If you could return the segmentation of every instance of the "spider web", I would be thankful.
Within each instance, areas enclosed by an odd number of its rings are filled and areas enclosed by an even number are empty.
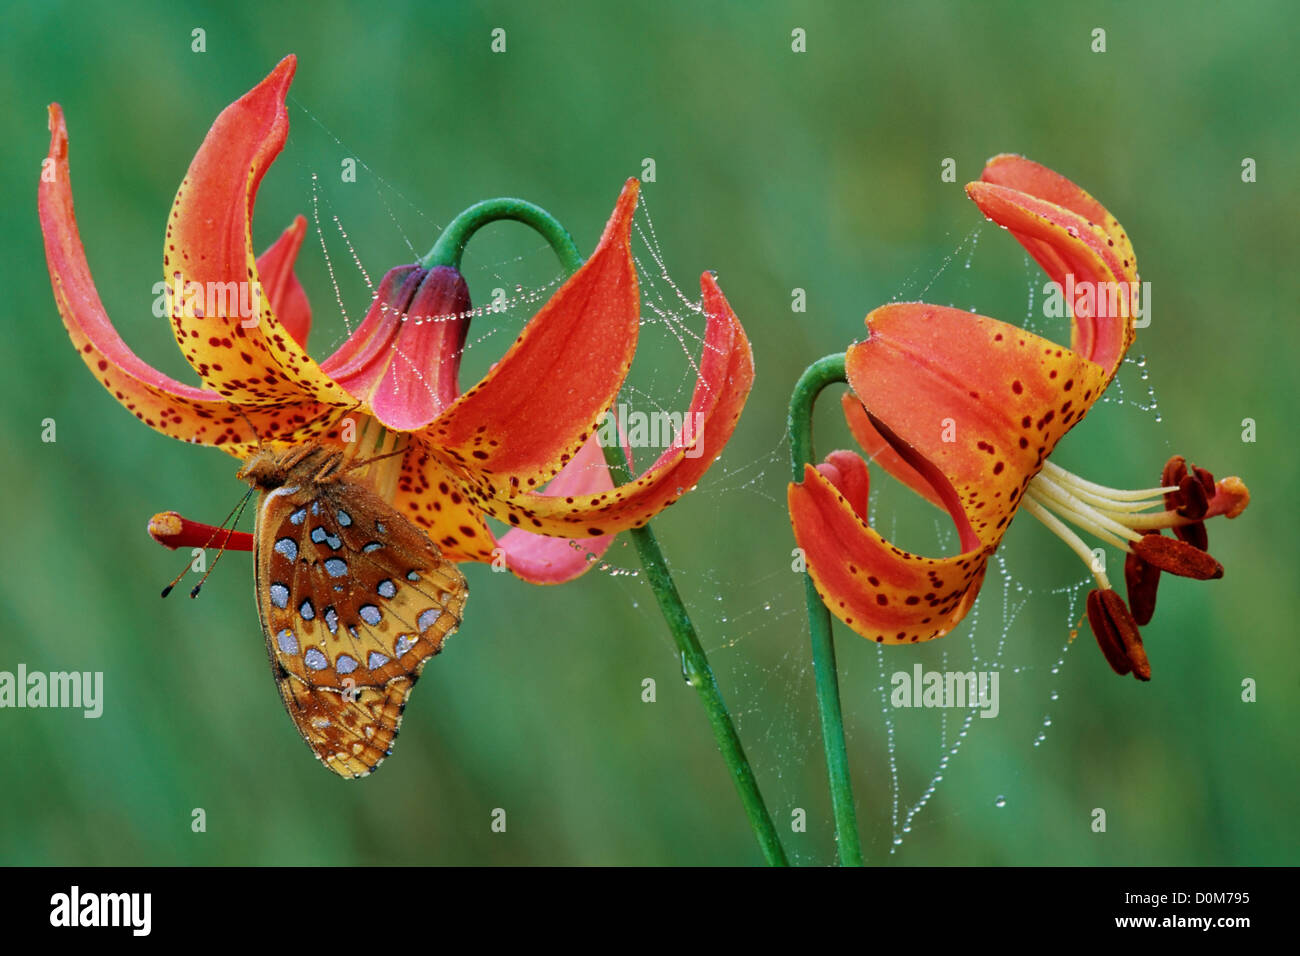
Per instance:
[[[991,782],[966,780],[959,800],[942,800],[943,787],[981,734],[980,708],[894,708],[890,676],[920,664],[925,671],[995,671],[1002,680],[1001,709],[1018,762],[1049,743],[1054,711],[1063,698],[1060,677],[1069,663],[1092,578],[1077,563],[1045,572],[1034,563],[1046,540],[1042,528],[1027,520],[1014,523],[965,622],[943,639],[901,649],[860,640],[837,622],[835,633],[840,682],[860,830],[867,862],[908,859],[905,850],[914,833],[975,811],[970,801],[998,811],[1014,806],[1020,772],[1010,771]],[[752,425],[748,411],[728,449],[685,500],[656,520],[670,566],[721,686],[792,863],[831,863],[833,850],[820,727],[805,616],[803,577],[791,568],[793,540],[785,513],[790,444],[783,425]],[[633,253],[641,286],[642,316],[636,363],[618,401],[645,413],[687,410],[699,368],[706,320],[698,297],[674,281],[653,223],[654,186],[645,189],[633,223]],[[491,288],[493,299],[475,304],[464,356],[463,381],[473,381],[496,360],[535,311],[565,279],[548,246],[539,238],[529,252],[492,256],[491,244],[477,238],[462,270],[472,289]],[[1068,321],[1043,318],[1043,275],[1027,256],[1018,255],[1023,281],[1019,305],[988,295],[971,276],[988,272],[1005,290],[1007,268],[996,261],[973,268],[988,222],[949,242],[937,268],[922,265],[898,287],[890,301],[926,300],[1002,317],[1040,335],[1069,343]],[[336,176],[299,164],[311,192],[311,224],[343,322],[329,345],[336,348],[356,326],[378,285],[349,239]],[[872,464],[871,523],[888,539],[921,554],[954,554],[958,538],[950,521],[914,498]],[[404,222],[417,221],[419,237],[435,237],[441,228],[292,97],[291,102],[333,146],[354,157],[366,183],[350,185],[378,204],[400,246],[396,262],[422,255]],[[1143,355],[1130,356],[1088,420],[1114,413],[1162,421]],[[656,602],[623,535],[602,559],[588,556],[632,609],[653,609]],[[832,388],[818,405],[817,455],[855,446],[838,418],[838,396]],[[746,559],[718,565],[715,557],[734,542],[737,519],[755,524]],[[774,390],[784,399],[793,383],[764,379],[764,342],[756,341],[759,370],[755,391]],[[673,659],[678,653],[666,630],[647,614],[647,630]],[[808,833],[793,834],[788,820],[797,808],[808,811]],[[663,449],[632,449],[639,472]],[[840,347],[828,336],[820,353]],[[1080,636],[1093,643],[1085,624]]]

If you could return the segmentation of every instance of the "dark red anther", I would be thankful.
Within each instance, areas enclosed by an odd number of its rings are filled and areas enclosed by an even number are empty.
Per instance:
[[[1193,472],[1200,483],[1206,494],[1207,498],[1211,498],[1215,495],[1216,486],[1215,479],[1212,473],[1205,469],[1198,466],[1193,466]]]
[[[1086,605],[1089,622],[1105,657],[1113,670],[1122,675],[1132,672],[1138,680],[1150,680],[1150,665],[1143,647],[1139,629],[1123,599],[1113,589],[1095,589],[1089,593]]]
[[[1144,626],[1150,622],[1153,616],[1156,604],[1157,589],[1161,573],[1160,568],[1149,563],[1135,553],[1128,553],[1125,562],[1125,577],[1128,602],[1137,625]],[[1159,534],[1159,531],[1148,531],[1146,535]]]
[[[1214,494],[1212,483],[1208,496],[1203,484],[1195,474],[1190,474],[1183,477],[1179,484],[1179,495],[1182,503],[1176,512],[1182,516],[1196,520],[1202,519],[1208,509],[1209,497]]]
[[[1169,459],[1162,470],[1161,483],[1162,487],[1180,486],[1181,481],[1187,474],[1186,460],[1182,456],[1176,455]],[[1180,493],[1170,492],[1164,495],[1166,509],[1174,510],[1181,505]]]
[[[1094,588],[1087,596],[1086,607],[1089,623],[1102,652],[1108,663],[1116,673],[1122,676],[1130,673],[1132,668],[1119,637],[1107,618],[1100,596],[1102,591]]]
[[[1177,526],[1173,529],[1177,538],[1195,549],[1202,551],[1208,551],[1208,532],[1203,521],[1190,524]]]
[[[1223,566],[1209,554],[1187,542],[1159,535],[1144,535],[1140,540],[1132,544],[1132,551],[1145,562],[1170,573],[1199,580],[1215,579],[1223,577]]]

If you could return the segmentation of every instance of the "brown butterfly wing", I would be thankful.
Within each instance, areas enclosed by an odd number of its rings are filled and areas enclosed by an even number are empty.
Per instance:
[[[321,483],[292,473],[286,486],[262,493],[257,514],[255,565],[258,609],[272,665],[285,706],[307,743],[327,767],[345,778],[369,774],[392,751],[405,703],[427,659],[440,651],[447,636],[459,626],[467,594],[466,580],[421,531],[363,485],[337,479]]]

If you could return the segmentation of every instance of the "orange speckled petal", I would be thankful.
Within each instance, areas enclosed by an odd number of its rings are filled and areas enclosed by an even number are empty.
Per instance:
[[[875,428],[861,403],[852,392],[846,392],[842,397],[842,403],[847,423],[855,439],[868,454],[870,459],[885,469],[889,474],[938,507],[945,508],[944,503],[938,493],[924,477],[898,454]]]
[[[825,606],[856,633],[881,643],[910,643],[932,639],[949,633],[968,613],[983,580],[987,561],[996,545],[981,546],[951,557],[929,558],[913,555],[889,543],[865,522],[832,483],[811,464],[805,464],[804,481],[788,485],[788,504],[797,545],[803,550],[809,574]]]
[[[300,346],[305,348],[311,324],[310,306],[305,292],[294,271],[294,265],[305,235],[307,223],[305,217],[298,215],[290,226],[257,260],[257,268],[272,309],[282,326]]]
[[[683,430],[668,450],[639,478],[606,492],[560,498],[524,492],[509,498],[496,497],[472,471],[467,482],[482,509],[493,517],[542,534],[574,538],[606,534],[641,526],[692,488],[723,449],[732,434],[753,381],[753,360],[748,338],[711,274],[702,276],[703,304],[708,320],[699,375],[686,422],[693,423],[692,435]]]
[[[493,535],[482,515],[462,489],[460,483],[450,469],[418,439],[411,439],[411,444],[404,456],[393,505],[400,513],[422,528],[445,556],[454,561],[491,562],[496,544]]]
[[[251,245],[251,217],[256,191],[264,174],[283,146],[289,126],[285,100],[296,62],[290,55],[250,92],[223,111],[206,136],[179,189],[168,222],[164,251],[164,276],[173,292],[171,319],[179,348],[207,386],[243,406],[271,405],[306,399],[337,405],[354,405],[350,396],[323,373],[277,319],[264,290]]]
[[[866,462],[855,452],[839,450],[830,453],[817,469],[847,501],[857,515],[865,520],[869,514],[867,509],[870,489],[870,477]]]
[[[504,551],[508,567],[515,575],[528,582],[541,585],[564,583],[581,575],[593,567],[614,541],[614,534],[573,540],[540,535],[514,527],[497,542]],[[544,494],[554,497],[562,497],[595,494],[612,490],[614,486],[597,435],[592,435],[578,453],[546,488]]]
[[[998,543],[1019,504],[1020,495],[1063,435],[1086,414],[1105,384],[1103,369],[1069,350],[1006,323],[953,308],[914,303],[883,306],[866,317],[870,338],[847,349],[847,379],[881,436],[932,485],[958,524],[964,550]]]
[[[638,196],[639,181],[630,178],[625,185],[598,246],[586,263],[549,299],[502,358],[481,381],[461,396],[421,434],[468,469],[474,469],[493,493],[505,496],[538,488],[557,474],[587,440],[614,400],[630,366],[638,337],[640,304],[636,273],[630,250],[630,227]]]
[[[1123,229],[1115,219],[1088,194],[1063,177],[1035,163],[1016,157],[1002,156],[991,161],[985,173],[989,180],[967,184],[966,191],[988,218],[1009,229],[1063,291],[1072,288],[1086,296],[1067,303],[1072,313],[1072,349],[1106,369],[1108,383],[1135,337],[1133,285],[1138,279],[1135,258]]]
[[[982,181],[1016,190],[1057,205],[1076,213],[1090,223],[1100,225],[1107,234],[1107,245],[1121,260],[1121,267],[1130,278],[1137,278],[1136,263],[1131,244],[1122,226],[1099,201],[1072,181],[1047,167],[1015,154],[999,154],[988,161],[981,175]],[[1050,247],[1034,246],[1050,252]]]
[[[196,444],[217,446],[237,457],[246,457],[258,441],[233,406],[217,393],[181,383],[152,368],[133,353],[114,328],[99,297],[90,272],[76,222],[70,182],[66,123],[58,104],[50,106],[52,177],[43,177],[38,190],[38,209],[54,296],[70,338],[87,366],[106,389],[140,421],[168,436]],[[305,432],[325,414],[325,406],[309,403],[296,403],[282,407],[245,410],[254,428],[264,437]]]

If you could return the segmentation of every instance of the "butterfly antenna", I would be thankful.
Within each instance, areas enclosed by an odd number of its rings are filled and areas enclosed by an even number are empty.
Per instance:
[[[237,511],[216,556],[199,581],[189,592],[192,599],[197,597],[200,589],[214,569],[221,558],[226,552],[230,540],[235,532],[235,528],[245,509],[255,489],[250,488],[241,499],[237,507]]]
[[[221,546],[222,553],[233,534],[237,523],[254,489],[250,488],[240,499],[217,528],[213,532],[204,546],[205,550],[225,530],[225,526],[230,523],[231,527],[226,533],[225,540]],[[188,563],[182,570],[161,592],[161,597],[166,598],[180,580],[191,569]],[[192,597],[196,595],[199,587],[195,587],[191,593]],[[204,574],[204,581],[211,569]],[[216,562],[214,558],[213,567]]]

